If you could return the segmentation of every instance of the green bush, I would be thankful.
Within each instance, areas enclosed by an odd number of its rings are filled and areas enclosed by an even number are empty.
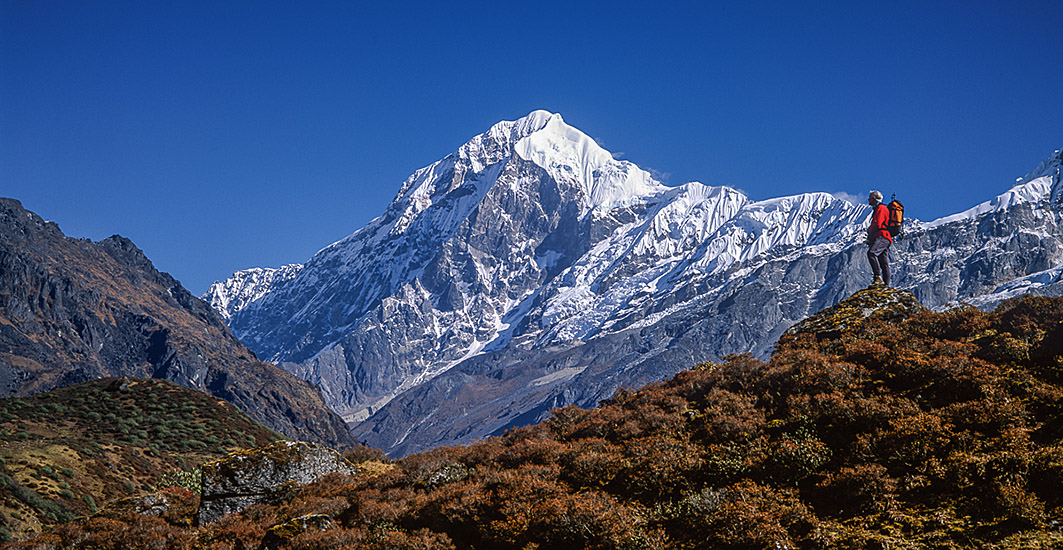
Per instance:
[[[46,499],[36,492],[21,485],[4,473],[0,472],[0,485],[17,499],[33,509],[39,510],[47,517],[55,522],[64,522],[71,521],[76,517],[61,503]]]
[[[197,494],[201,491],[202,475],[201,470],[197,468],[192,470],[170,470],[162,475],[157,486],[158,489],[175,488],[183,489]]]

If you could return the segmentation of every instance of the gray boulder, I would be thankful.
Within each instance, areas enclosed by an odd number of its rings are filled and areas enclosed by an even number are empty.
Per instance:
[[[301,485],[311,483],[330,473],[337,472],[353,476],[358,470],[333,449],[312,443],[289,441],[279,441],[267,446],[233,453],[224,458],[204,464],[202,468],[202,491],[198,519],[200,525],[211,523],[228,514],[239,512],[255,504],[274,501]]]

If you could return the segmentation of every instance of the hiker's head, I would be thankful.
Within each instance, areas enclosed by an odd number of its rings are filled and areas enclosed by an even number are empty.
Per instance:
[[[872,190],[869,195],[868,201],[872,206],[881,202],[883,197],[882,193],[876,190]]]

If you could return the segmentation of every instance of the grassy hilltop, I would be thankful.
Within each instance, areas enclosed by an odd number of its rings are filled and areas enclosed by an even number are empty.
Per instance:
[[[197,465],[237,449],[261,445],[280,437],[223,400],[163,380],[110,378],[79,384],[30,397],[0,399],[0,528],[6,537],[24,536],[52,525],[97,512],[105,503],[155,488],[161,484],[181,485],[181,472],[190,471]]]

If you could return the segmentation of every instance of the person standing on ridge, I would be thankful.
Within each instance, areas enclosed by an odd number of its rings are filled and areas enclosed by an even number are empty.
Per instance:
[[[892,236],[887,227],[889,220],[889,208],[882,202],[883,194],[876,190],[872,190],[869,195],[868,202],[873,208],[870,224],[867,230],[867,243],[869,247],[867,255],[874,277],[870,286],[890,285],[890,271],[888,261],[888,251],[892,243]]]

